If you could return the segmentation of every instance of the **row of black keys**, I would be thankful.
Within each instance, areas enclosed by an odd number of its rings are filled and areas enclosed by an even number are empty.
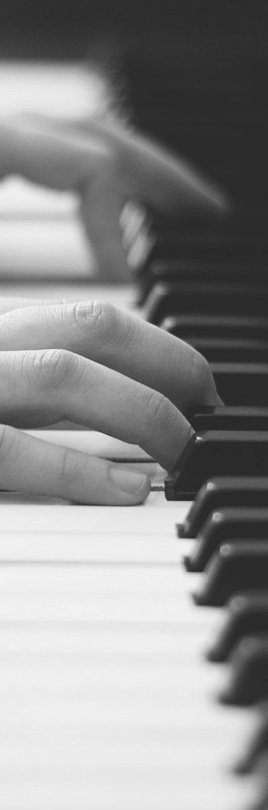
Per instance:
[[[194,538],[192,551],[184,558],[187,571],[204,572],[194,598],[198,606],[226,606],[225,623],[208,654],[209,660],[231,662],[229,684],[221,697],[223,702],[239,705],[252,705],[267,700],[267,710],[262,704],[257,732],[238,767],[239,772],[248,772],[259,767],[260,760],[268,762],[268,289],[266,266],[260,259],[260,248],[256,263],[252,265],[250,233],[247,239],[243,231],[240,241],[237,231],[221,242],[221,235],[192,238],[166,235],[157,241],[139,277],[139,300],[144,306],[147,319],[194,346],[210,362],[220,396],[227,405],[223,407],[200,409],[199,413],[187,414],[195,431],[173,473],[165,481],[165,494],[168,499],[195,499],[183,525],[177,527],[179,537]],[[268,786],[266,781],[263,794],[256,808],[263,810],[268,808]]]
[[[251,810],[268,810],[268,784],[267,780],[268,760],[268,477],[247,476],[233,477],[227,475],[211,478],[202,485],[183,524],[177,526],[178,537],[193,538],[192,548],[183,559],[187,572],[202,572],[202,577],[193,597],[197,606],[225,607],[224,621],[207,653],[208,660],[215,662],[229,662],[228,682],[220,697],[222,703],[237,706],[256,706],[258,710],[258,720],[244,751],[234,766],[239,774],[257,773],[262,776],[256,802]]]
[[[223,624],[206,655],[211,662],[229,662],[229,681],[220,698],[223,703],[239,706],[259,706],[258,723],[243,755],[235,766],[239,773],[261,772],[266,777],[262,783],[261,797],[254,806],[254,810],[267,810],[268,800],[267,765],[268,761],[268,477],[238,477],[225,476],[212,478],[203,484],[183,524],[177,524],[178,538],[193,538],[192,549],[183,559],[188,572],[203,572],[200,584],[194,594],[194,600],[198,606],[225,607],[225,614]]]
[[[268,252],[268,238],[252,236],[252,228],[247,230],[247,221],[245,217],[242,223],[233,222],[221,230],[182,228],[182,234],[178,234],[174,226],[163,228],[152,247],[137,277],[138,301],[144,306],[146,319],[191,344],[206,357],[211,366],[219,394],[225,403],[231,405],[268,405],[268,285],[267,274]]]

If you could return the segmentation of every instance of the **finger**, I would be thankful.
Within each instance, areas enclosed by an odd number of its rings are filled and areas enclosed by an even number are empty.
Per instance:
[[[9,426],[0,425],[0,490],[22,491],[33,494],[41,494],[47,496],[58,497],[85,504],[132,505],[143,502],[146,498],[150,489],[149,477],[134,470],[126,469],[121,464],[116,465],[72,449],[48,443],[23,433]]]
[[[224,216],[232,210],[232,203],[227,192],[200,172],[190,162],[150,139],[109,120],[89,119],[81,122],[69,121],[38,116],[26,116],[26,125],[37,129],[41,128],[42,132],[68,139],[84,138],[89,143],[100,143],[117,156],[118,169],[117,178],[119,191],[128,198],[139,200],[162,214],[178,218],[190,215],[196,217]]]
[[[47,187],[61,191],[70,190],[79,192],[81,186],[98,175],[109,159],[107,147],[95,136],[84,138],[74,133],[59,133],[52,129],[39,127],[34,124],[24,123],[20,121],[11,125],[7,123],[2,128],[4,136],[9,139],[13,163],[10,172],[21,175],[31,182],[43,185]]]
[[[231,202],[227,193],[213,181],[209,180],[188,161],[152,140],[117,124],[106,122],[102,124],[93,120],[90,124],[91,136],[94,131],[101,133],[103,140],[116,151],[120,158],[122,190],[130,197],[137,199],[164,214],[178,217],[191,214],[209,216],[226,214],[231,206]]]
[[[107,170],[84,188],[81,194],[80,215],[96,259],[98,271],[98,279],[111,283],[126,283],[129,278],[129,273],[125,251],[123,247],[120,226],[120,217],[123,204],[123,200],[114,187],[112,173]]]
[[[94,118],[77,121],[71,120],[62,122],[59,118],[43,118],[43,125],[53,128],[60,133],[78,133],[86,135],[90,138],[95,137],[99,138],[117,153],[121,169],[121,189],[126,196],[138,199],[163,214],[179,217],[184,215],[205,216],[225,215],[231,210],[232,204],[227,192],[214,181],[209,179],[189,161],[156,142],[151,138],[147,138],[117,122],[108,119],[102,120]]]
[[[33,307],[50,305],[53,303],[59,303],[63,304],[65,303],[64,299],[60,299],[56,302],[52,302],[51,300],[41,299],[24,298],[8,297],[0,297],[0,316],[4,314],[13,310],[26,308]]]
[[[53,349],[53,350],[5,352],[0,353],[0,422],[20,427],[34,427],[51,424],[64,420],[68,420],[93,429],[130,443],[139,445],[165,468],[172,469],[175,465],[191,434],[190,425],[170,401],[159,393],[110,369],[68,351]]]
[[[0,322],[1,348],[7,350],[53,348],[66,349],[89,358],[160,392],[170,400],[184,413],[197,406],[217,404],[217,396],[214,381],[207,361],[196,351],[186,343],[156,327],[117,309],[111,304],[92,301],[86,303],[58,305],[52,305],[9,313]]]

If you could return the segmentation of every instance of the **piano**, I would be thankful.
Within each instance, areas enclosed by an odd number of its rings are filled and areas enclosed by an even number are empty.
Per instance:
[[[234,482],[227,460],[224,475],[209,470],[210,486],[203,483],[193,501],[181,487],[182,465],[165,484],[164,470],[151,463],[152,491],[145,505],[131,508],[91,507],[13,493],[1,493],[0,589],[0,706],[0,798],[4,810],[145,810],[268,810],[267,758],[267,586],[266,571],[267,471],[256,480],[254,463],[247,478],[248,492],[242,470]],[[74,221],[72,198],[59,199],[9,183],[2,190],[0,222],[2,259],[1,294],[56,299],[63,296],[68,300],[103,297],[153,320],[207,351],[227,405],[225,412],[192,414],[198,435],[225,430],[237,434],[241,424],[246,435],[267,431],[267,407],[265,382],[260,385],[261,401],[253,402],[245,382],[242,401],[234,399],[232,381],[246,372],[245,341],[255,369],[267,363],[267,323],[265,309],[252,311],[244,287],[252,285],[252,264],[254,255],[254,278],[265,295],[265,234],[266,187],[253,189],[254,170],[250,175],[247,201],[241,186],[243,160],[216,161],[209,152],[204,168],[223,181],[229,169],[237,215],[221,229],[198,233],[192,227],[178,234],[175,224],[154,221],[154,245],[142,267],[136,273],[133,287],[109,288],[88,281],[88,259],[79,229]],[[165,99],[171,72],[159,78],[157,103],[148,107],[146,92],[151,96],[156,71],[136,62],[135,54],[124,63],[139,125],[151,132],[177,144],[176,126],[164,132],[159,96]],[[39,437],[86,449],[104,456],[135,457],[137,465],[145,460],[142,451],[98,434],[81,430],[38,431]],[[243,310],[215,311],[215,295],[199,309],[200,287],[214,284],[216,262],[219,291],[224,283],[226,300],[230,302],[234,285],[244,289]],[[65,64],[61,72],[50,63],[50,91],[52,103],[73,80],[75,102],[78,82],[82,109],[84,72]],[[176,287],[190,284],[193,288],[181,313],[165,303]],[[24,65],[24,93],[36,75],[41,83],[40,64]],[[202,571],[196,557],[213,542],[216,552]],[[6,62],[2,74],[16,93],[16,69]],[[67,231],[69,240],[63,272],[62,244]],[[48,228],[53,248],[44,253]],[[253,516],[260,535],[248,531]],[[247,574],[264,572],[259,584]],[[160,299],[163,304],[159,322],[155,313]],[[231,592],[221,597],[223,580]]]

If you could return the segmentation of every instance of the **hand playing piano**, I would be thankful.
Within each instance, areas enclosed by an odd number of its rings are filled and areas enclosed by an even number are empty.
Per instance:
[[[93,119],[81,122],[70,122],[33,115],[26,115],[4,121],[0,127],[0,177],[15,174],[23,177],[30,182],[60,191],[72,191],[78,195],[80,216],[96,259],[99,279],[108,282],[126,281],[129,276],[126,252],[130,246],[126,229],[122,239],[123,220],[121,215],[129,202],[138,207],[138,211],[149,210],[168,217],[173,217],[180,224],[184,217],[204,218],[225,214],[229,205],[226,194],[196,171],[190,164],[139,134],[128,130],[118,123]]]
[[[73,450],[47,443],[18,430],[51,425],[65,419],[140,446],[166,469],[172,470],[193,431],[184,414],[190,409],[202,405],[214,405],[218,400],[211,372],[204,358],[184,342],[153,326],[118,310],[110,304],[91,301],[87,303],[48,303],[19,299],[3,299],[0,303],[1,365],[0,392],[0,488],[61,497],[82,503],[135,504],[144,501],[149,492],[150,484],[148,477],[135,471],[128,471],[120,465]]]

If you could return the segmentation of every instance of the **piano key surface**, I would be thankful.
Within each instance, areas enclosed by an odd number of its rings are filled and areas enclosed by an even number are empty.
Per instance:
[[[201,808],[200,795],[206,796],[206,807],[242,809],[253,791],[254,779],[240,780],[230,772],[232,753],[249,730],[251,715],[238,711],[226,712],[215,700],[225,683],[226,672],[208,664],[200,656],[220,618],[217,610],[198,611],[191,600],[190,591],[195,579],[189,579],[180,562],[188,542],[176,537],[175,522],[184,518],[189,505],[166,502],[162,493],[152,492],[146,504],[136,508],[86,507],[62,503],[21,502],[12,494],[1,493],[2,531],[0,541],[0,615],[1,663],[0,686],[1,719],[0,742],[1,781],[0,794],[3,806],[8,808],[23,807],[75,808],[93,806],[99,808],[153,808],[168,807]],[[86,434],[87,448],[92,437],[95,452],[98,436]],[[76,432],[78,447],[82,437]]]

